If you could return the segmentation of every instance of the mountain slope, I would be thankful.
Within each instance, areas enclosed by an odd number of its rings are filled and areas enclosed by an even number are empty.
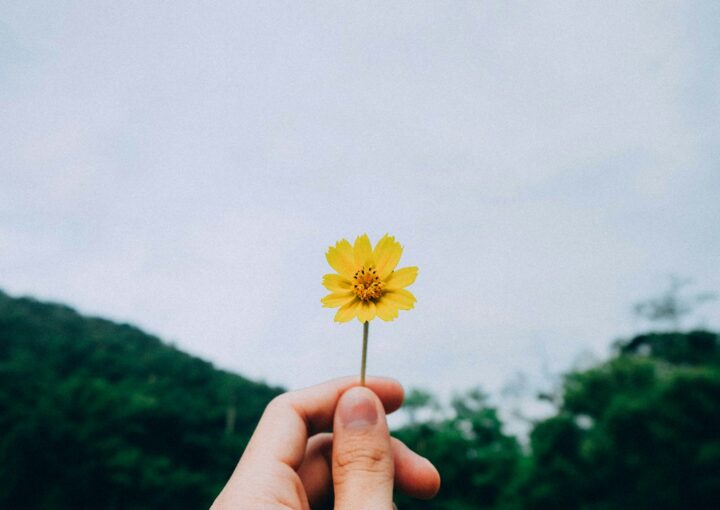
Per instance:
[[[0,292],[0,493],[0,507],[32,509],[93,508],[118,509],[207,508],[231,472],[266,403],[281,391],[214,368],[211,364],[180,351],[130,325],[82,316],[65,306],[12,297]]]

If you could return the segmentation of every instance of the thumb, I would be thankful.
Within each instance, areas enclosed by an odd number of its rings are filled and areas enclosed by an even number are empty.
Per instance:
[[[383,407],[377,396],[366,387],[352,387],[339,398],[334,417],[332,467],[335,502],[335,510],[391,510],[392,504],[394,469],[389,432]]]

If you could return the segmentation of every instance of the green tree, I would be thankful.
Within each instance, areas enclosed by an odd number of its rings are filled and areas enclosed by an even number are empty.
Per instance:
[[[520,457],[520,450],[516,439],[504,433],[496,409],[489,405],[485,394],[476,388],[454,398],[451,404],[451,418],[409,424],[396,432],[396,436],[413,449],[430,459],[438,468],[443,479],[442,491],[435,500],[425,502],[413,501],[398,495],[399,507],[460,510],[482,508],[491,508],[501,503],[505,489],[511,482]],[[435,400],[428,397],[427,402],[431,403]]]
[[[35,510],[73,508],[136,509],[207,508],[229,476],[267,402],[281,390],[254,383],[239,376],[215,369],[208,363],[181,352],[131,326],[81,316],[67,307],[24,299],[14,299],[0,292],[0,497],[0,508]],[[233,427],[228,427],[228,408],[234,409]]]
[[[593,369],[568,374],[565,379],[562,405],[557,415],[539,423],[531,433],[531,464],[518,486],[518,507],[531,509],[572,508],[607,510],[632,508],[639,509],[715,508],[720,490],[720,373],[717,354],[720,343],[715,333],[699,331],[686,334],[675,333],[643,335],[619,344],[617,356]]]

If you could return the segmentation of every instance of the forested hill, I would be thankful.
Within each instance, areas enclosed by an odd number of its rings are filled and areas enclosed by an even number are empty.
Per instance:
[[[0,294],[0,509],[27,510],[101,509],[112,510],[178,510],[207,508],[231,472],[268,400],[281,391],[214,368],[211,364],[181,352],[131,326],[83,316],[64,306]],[[720,496],[720,334],[709,331],[647,333],[617,342],[609,358],[590,366],[563,374],[559,387],[537,396],[555,409],[540,421],[529,421],[529,445],[506,433],[501,416],[481,389],[471,388],[443,406],[430,392],[410,391],[404,408],[409,411],[408,423],[394,433],[409,446],[434,462],[444,478],[438,498],[424,503],[395,494],[399,508],[422,510],[674,510],[678,509],[715,510]]]
[[[281,391],[215,368],[209,363],[182,352],[132,326],[83,316],[68,307],[24,298],[13,298],[0,291],[0,482],[0,508],[30,509],[93,508],[108,509],[207,508],[229,475],[267,402]]]

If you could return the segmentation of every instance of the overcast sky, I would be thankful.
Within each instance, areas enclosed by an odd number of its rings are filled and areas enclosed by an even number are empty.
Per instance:
[[[645,327],[629,313],[634,302],[662,291],[671,272],[694,278],[697,290],[720,291],[720,11],[719,2],[438,2],[73,2],[14,0],[0,4],[0,289],[63,302],[87,313],[133,323],[219,365],[273,383],[298,387],[359,370],[362,325],[332,323],[333,311],[320,307],[326,248],[337,240],[368,232],[373,242],[388,231],[406,247],[401,265],[418,265],[417,308],[391,323],[371,323],[369,370],[444,393],[479,384],[495,392],[516,372],[562,371],[584,353],[606,356],[611,341]],[[720,305],[707,305],[695,320],[720,328]]]

